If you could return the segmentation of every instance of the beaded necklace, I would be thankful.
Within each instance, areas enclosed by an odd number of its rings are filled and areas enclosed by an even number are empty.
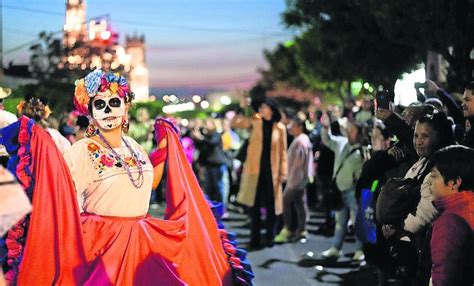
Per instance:
[[[121,157],[111,146],[107,140],[105,138],[100,132],[97,132],[98,136],[101,140],[112,153],[116,159],[117,160],[124,166],[130,180],[135,188],[139,189],[143,184],[144,182],[144,178],[143,169],[137,155],[128,143],[122,136],[121,138],[122,140],[125,144],[135,161],[137,165],[138,169],[138,177],[135,179],[132,174],[129,166],[128,165]]]

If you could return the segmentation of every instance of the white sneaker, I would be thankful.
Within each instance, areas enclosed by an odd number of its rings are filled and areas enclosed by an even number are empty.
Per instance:
[[[331,247],[331,248],[327,250],[322,252],[321,255],[322,257],[327,258],[338,258],[342,255],[342,251],[339,250],[333,247]]]
[[[357,250],[354,254],[352,258],[352,260],[357,261],[361,261],[365,260],[365,256],[363,251],[361,250]]]

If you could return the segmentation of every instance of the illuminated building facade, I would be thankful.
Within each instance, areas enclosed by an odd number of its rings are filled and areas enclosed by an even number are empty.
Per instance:
[[[86,22],[86,0],[66,0],[66,18],[64,28],[64,42],[65,52],[58,66],[61,69],[67,69],[73,71],[82,71],[85,73],[96,68],[100,68],[106,71],[117,71],[126,74],[130,81],[131,88],[138,100],[148,100],[149,96],[149,78],[148,71],[145,60],[145,41],[144,36],[138,37],[126,37],[126,47],[119,44],[119,34],[111,29],[110,25],[110,21],[108,16],[96,18]]]
[[[134,91],[136,100],[141,101],[148,100],[149,96],[149,75],[145,60],[145,40],[143,35],[139,37],[138,36],[126,37],[126,52],[130,57],[130,73],[131,89]]]
[[[85,0],[67,0],[66,5],[66,15],[65,24],[63,28],[64,32],[64,47],[71,49],[76,45],[84,42],[86,38],[86,5]]]

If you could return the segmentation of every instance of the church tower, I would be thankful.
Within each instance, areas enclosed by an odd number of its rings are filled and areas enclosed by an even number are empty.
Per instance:
[[[130,61],[130,86],[131,90],[135,93],[135,99],[138,101],[145,101],[149,99],[149,73],[145,61],[145,40],[144,35],[140,36],[126,36],[126,53],[131,56]]]
[[[66,0],[66,16],[64,28],[64,46],[67,48],[72,48],[78,42],[85,42],[87,35],[86,12],[86,0]]]

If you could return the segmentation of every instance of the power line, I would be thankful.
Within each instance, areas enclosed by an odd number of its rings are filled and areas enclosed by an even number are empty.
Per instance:
[[[52,15],[56,16],[60,16],[64,17],[65,16],[65,12],[58,12],[46,10],[32,8],[22,7],[7,5],[3,5],[3,9],[4,8],[12,10],[16,10],[30,12],[44,14]]]
[[[186,26],[180,25],[166,25],[147,22],[135,21],[126,20],[120,19],[122,20],[116,21],[114,19],[114,23],[121,23],[130,25],[151,27],[156,28],[173,29],[204,32],[219,33],[247,34],[262,35],[287,36],[291,35],[289,34],[275,31],[263,32],[258,32],[254,30],[232,29],[213,28],[201,27]]]
[[[22,30],[20,29],[5,27],[3,27],[3,31],[15,33],[31,36],[37,36],[37,34],[33,33],[32,33],[29,31]]]
[[[35,39],[34,39],[19,45],[6,51],[3,51],[1,54],[2,56],[16,51],[19,50],[20,50],[25,47],[33,44],[41,40],[39,37]],[[108,17],[108,14],[103,14],[105,15],[100,15],[89,19],[81,23],[81,25],[85,24],[94,19],[99,19],[104,17]],[[57,31],[48,33],[50,34],[48,35],[52,36],[63,33],[65,31],[63,30],[59,30]]]
[[[215,28],[201,27],[190,26],[182,25],[166,25],[148,22],[129,20],[124,20],[123,19],[116,21],[115,19],[114,23],[121,23],[127,25],[140,26],[156,28],[161,29],[171,29],[202,32],[217,33],[245,34],[262,35],[285,36],[289,36],[289,34],[283,32],[273,31],[265,31],[259,32],[254,30],[236,29]],[[39,9],[22,7],[7,5],[2,6],[7,9],[17,10],[21,11],[25,11],[35,13],[45,14],[64,17],[66,13],[62,12],[57,12]]]

